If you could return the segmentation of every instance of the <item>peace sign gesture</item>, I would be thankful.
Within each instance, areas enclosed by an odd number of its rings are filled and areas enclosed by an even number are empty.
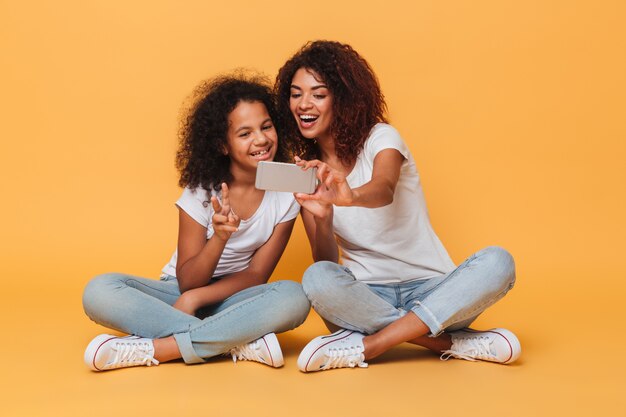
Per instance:
[[[222,191],[222,198],[221,205],[216,196],[211,196],[211,203],[215,213],[212,218],[214,236],[223,241],[227,241],[233,233],[237,231],[241,220],[233,211],[230,205],[229,190],[226,183],[222,183],[221,187]]]

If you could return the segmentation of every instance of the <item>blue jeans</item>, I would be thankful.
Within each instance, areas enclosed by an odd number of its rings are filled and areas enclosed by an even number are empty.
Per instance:
[[[488,247],[471,256],[451,272],[425,280],[385,284],[369,284],[356,280],[349,269],[333,262],[317,262],[306,270],[302,283],[303,288],[313,307],[326,322],[330,330],[335,330],[335,326],[368,334],[373,334],[412,311],[429,327],[431,336],[437,336],[444,331],[457,330],[469,326],[478,315],[505,295],[515,284],[515,270],[513,258],[506,250],[498,247]]]
[[[268,333],[279,333],[293,329],[303,323],[311,307],[300,284],[292,281],[279,281],[247,288],[229,297],[222,302],[202,309],[200,317],[191,316],[172,307],[180,295],[177,278],[166,275],[157,280],[143,278],[117,273],[99,275],[89,282],[83,293],[83,304],[86,314],[96,323],[125,333],[153,339],[174,336],[185,363],[199,363],[210,357],[227,352],[232,348],[259,338]]]

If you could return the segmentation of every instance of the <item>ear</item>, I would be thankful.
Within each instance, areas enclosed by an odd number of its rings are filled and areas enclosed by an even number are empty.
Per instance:
[[[222,145],[220,148],[220,153],[221,151],[222,155],[227,156],[229,155],[229,151],[227,145]]]

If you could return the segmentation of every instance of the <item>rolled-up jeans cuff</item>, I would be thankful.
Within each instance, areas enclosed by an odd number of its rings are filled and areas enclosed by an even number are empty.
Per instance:
[[[430,337],[437,337],[444,331],[441,324],[431,310],[422,303],[416,300],[414,307],[410,310],[430,329]]]
[[[173,335],[175,339],[182,357],[185,363],[188,364],[202,363],[206,361],[198,356],[193,348],[193,347],[189,331],[184,333],[179,333]]]

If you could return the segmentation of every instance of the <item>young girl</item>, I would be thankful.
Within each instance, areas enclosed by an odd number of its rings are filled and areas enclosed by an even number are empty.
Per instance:
[[[94,322],[134,336],[120,337],[104,334],[96,337],[88,346],[85,353],[85,363],[94,371],[141,365],[154,365],[181,357],[187,364],[202,362],[206,359],[229,351],[234,360],[253,360],[275,367],[283,366],[282,353],[275,334],[295,328],[306,319],[310,305],[299,284],[291,281],[267,283],[289,239],[299,207],[292,194],[258,190],[254,187],[257,161],[285,158],[284,148],[279,142],[273,122],[275,114],[273,96],[268,86],[260,79],[243,75],[233,75],[214,79],[201,85],[195,92],[196,101],[183,125],[177,159],[181,186],[185,188],[177,204],[179,211],[178,249],[164,268],[160,281],[116,273],[97,276],[85,288],[83,299],[84,310]]]
[[[316,262],[303,276],[303,288],[313,306],[336,333],[314,339],[303,350],[298,360],[299,368],[305,372],[344,367],[367,366],[366,361],[403,342],[414,343],[442,353],[443,360],[451,357],[507,363],[514,361],[520,354],[520,343],[510,331],[503,329],[476,332],[466,328],[479,314],[506,294],[515,281],[513,258],[503,248],[491,247],[481,250],[456,267],[430,225],[419,177],[411,154],[397,131],[385,122],[386,106],[377,79],[367,62],[348,45],[335,42],[317,41],[306,45],[280,69],[276,83],[280,116],[288,138],[295,138],[294,147],[297,162],[303,169],[318,168],[317,175],[322,183],[313,195],[299,194],[295,195],[303,208],[302,216]],[[340,248],[344,265],[338,264]]]

